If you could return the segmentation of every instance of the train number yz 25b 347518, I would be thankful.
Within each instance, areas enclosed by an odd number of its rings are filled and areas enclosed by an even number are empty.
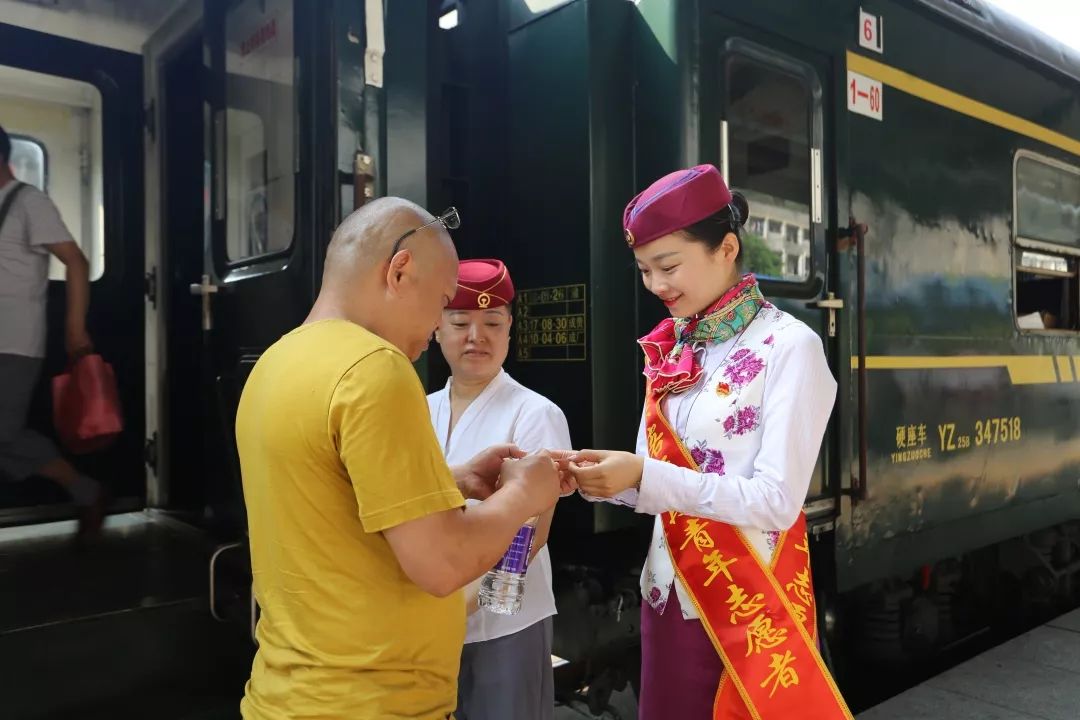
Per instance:
[[[1022,436],[1022,427],[1021,418],[1017,416],[1007,417],[982,419],[975,422],[974,432],[970,434],[959,432],[955,423],[945,423],[937,425],[941,452],[948,452],[970,448],[973,442],[976,447],[1019,441]]]

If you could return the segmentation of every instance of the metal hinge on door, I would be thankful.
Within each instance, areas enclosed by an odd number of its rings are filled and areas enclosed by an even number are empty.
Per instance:
[[[354,211],[374,199],[375,191],[374,160],[372,156],[357,150],[354,159]]]
[[[158,468],[158,434],[155,430],[152,435],[146,439],[144,446],[144,462],[156,475]]]
[[[836,298],[834,292],[828,292],[826,298],[809,303],[807,306],[825,310],[828,310],[828,337],[835,337],[837,332],[837,326],[836,319],[837,311],[844,308],[844,301],[840,298]]]
[[[156,309],[157,291],[157,269],[154,265],[144,276],[144,295]]]
[[[149,103],[143,107],[143,124],[145,129],[148,134],[151,141],[156,141],[156,107],[155,102],[152,98]]]

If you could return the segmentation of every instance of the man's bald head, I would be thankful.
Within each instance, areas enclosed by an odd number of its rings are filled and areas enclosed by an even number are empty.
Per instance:
[[[328,247],[326,258],[326,272],[345,266],[353,272],[369,265],[382,263],[388,260],[394,241],[410,230],[430,222],[434,219],[431,214],[416,204],[403,198],[387,197],[374,200],[348,215],[337,228]]]
[[[424,209],[405,199],[391,197],[374,200],[346,217],[336,230],[327,250],[321,291],[311,318],[344,317],[358,323],[393,343],[413,359],[421,353],[438,322],[441,311],[456,290],[457,254],[446,228]],[[398,239],[414,230],[402,243],[395,254],[391,254]]]

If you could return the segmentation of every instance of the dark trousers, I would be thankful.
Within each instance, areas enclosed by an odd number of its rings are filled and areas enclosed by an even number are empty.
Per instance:
[[[553,673],[551,664],[552,618],[550,617],[516,633],[487,641],[467,644],[463,647],[458,688],[458,708],[455,714],[456,720],[552,720],[554,715]]]

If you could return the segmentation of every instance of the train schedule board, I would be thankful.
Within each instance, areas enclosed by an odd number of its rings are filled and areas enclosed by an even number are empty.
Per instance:
[[[583,362],[587,359],[586,338],[586,285],[582,283],[522,290],[517,293],[514,324],[516,345],[515,357],[519,361],[527,362],[546,361]]]

